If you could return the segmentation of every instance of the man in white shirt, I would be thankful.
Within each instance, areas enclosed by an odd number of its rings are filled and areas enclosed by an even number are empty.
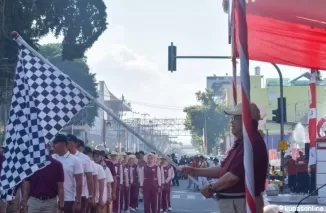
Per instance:
[[[80,212],[81,208],[81,199],[83,184],[83,173],[84,173],[82,164],[80,160],[69,152],[67,147],[68,143],[67,136],[60,134],[58,134],[53,141],[55,149],[55,154],[52,155],[53,158],[61,162],[63,166],[64,172],[64,213],[69,213]]]
[[[96,159],[97,161],[97,157],[96,157],[99,153],[99,151],[98,150],[94,150],[93,153],[93,159],[97,168],[97,185],[96,194],[95,198],[96,206],[95,208],[92,208],[91,213],[106,213],[107,209],[107,205],[106,204],[108,199],[106,183],[107,181],[106,174],[104,170],[103,166],[95,162]]]
[[[67,134],[68,144],[68,148],[69,152],[78,158],[82,163],[84,172],[83,179],[83,186],[81,204],[81,213],[86,213],[88,202],[91,206],[92,205],[96,202],[93,196],[93,178],[92,176],[93,172],[92,165],[91,161],[89,157],[83,153],[78,151],[77,149],[78,143],[78,138],[74,135],[69,134],[68,136]]]

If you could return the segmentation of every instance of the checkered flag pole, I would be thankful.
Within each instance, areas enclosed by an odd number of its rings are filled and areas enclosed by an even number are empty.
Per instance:
[[[2,199],[11,200],[14,188],[26,178],[30,176],[50,163],[49,155],[46,146],[74,116],[92,101],[92,97],[84,93],[69,77],[64,74],[31,47],[14,31],[13,36],[19,47],[18,61],[16,67],[11,106],[8,122],[6,128],[6,133],[4,145],[4,160],[2,166],[1,175],[0,190]]]

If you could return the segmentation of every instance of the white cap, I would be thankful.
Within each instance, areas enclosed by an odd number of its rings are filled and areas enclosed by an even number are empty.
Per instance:
[[[126,156],[127,154],[124,152],[123,151],[120,155],[122,156]]]
[[[117,155],[119,154],[115,151],[111,151],[110,155]]]
[[[243,115],[242,108],[242,103],[240,103],[235,106],[231,108],[227,109],[224,110],[225,114],[230,115]],[[250,106],[251,115],[252,119],[257,121],[261,120],[261,118],[260,111],[258,107],[255,103],[251,103]]]

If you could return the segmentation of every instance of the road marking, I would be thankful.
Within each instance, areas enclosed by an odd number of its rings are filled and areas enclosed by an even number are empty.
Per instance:
[[[187,195],[187,199],[195,199],[195,195]]]
[[[179,195],[172,195],[172,199],[178,199],[182,196]]]

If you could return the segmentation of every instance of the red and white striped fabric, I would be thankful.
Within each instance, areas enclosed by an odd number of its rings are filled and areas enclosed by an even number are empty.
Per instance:
[[[317,129],[316,122],[317,124],[316,107],[316,84],[317,70],[313,70],[312,68],[311,72],[310,87],[311,96],[311,100],[309,114],[309,127],[308,125],[309,131],[310,148],[309,157],[309,166],[312,165],[316,164],[316,139]]]
[[[323,117],[318,121],[317,126],[317,133],[318,137],[322,137],[322,134],[321,136],[322,128],[321,130],[322,127],[326,121],[326,116]]]

